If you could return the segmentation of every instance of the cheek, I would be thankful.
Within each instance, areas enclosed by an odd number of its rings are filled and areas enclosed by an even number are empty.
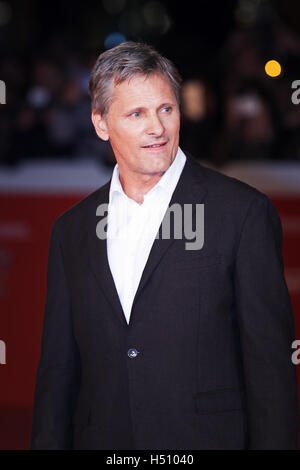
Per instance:
[[[168,129],[172,132],[175,133],[179,131],[180,125],[180,114],[175,112],[172,116],[166,116],[165,120],[165,124]]]
[[[126,147],[131,146],[134,140],[134,136],[132,130],[127,128],[128,127],[120,126],[111,134],[111,144],[114,144],[113,143],[119,147]]]
[[[135,121],[137,122],[132,122],[126,125],[120,126],[118,130],[118,137],[119,139],[124,141],[125,142],[132,143],[138,140],[139,135],[143,132],[143,123],[140,121]]]
[[[175,138],[179,137],[180,123],[180,121],[179,120],[175,120],[174,122],[170,124],[169,129],[170,133],[172,133],[174,138],[177,139]]]

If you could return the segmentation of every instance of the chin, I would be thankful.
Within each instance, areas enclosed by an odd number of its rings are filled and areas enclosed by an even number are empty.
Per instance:
[[[153,171],[162,172],[166,171],[169,167],[170,166],[170,162],[169,160],[167,161],[157,162],[157,164],[152,166]]]

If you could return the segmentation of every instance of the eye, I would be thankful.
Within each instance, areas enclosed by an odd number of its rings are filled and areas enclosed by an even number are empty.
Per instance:
[[[137,117],[139,117],[140,113],[141,112],[135,111],[137,112],[133,112],[130,116]]]
[[[170,106],[162,108],[163,111],[166,112],[170,112],[172,108],[170,107],[172,106]]]

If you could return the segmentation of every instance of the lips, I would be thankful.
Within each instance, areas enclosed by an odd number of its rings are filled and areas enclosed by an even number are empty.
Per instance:
[[[160,142],[162,143],[157,143],[144,146],[141,148],[160,148],[166,145],[168,143],[166,142]]]

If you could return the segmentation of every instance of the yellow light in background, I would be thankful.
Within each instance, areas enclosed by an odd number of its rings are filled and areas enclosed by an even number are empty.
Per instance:
[[[271,77],[276,77],[280,75],[281,73],[281,66],[279,62],[275,60],[269,60],[265,65],[265,73]]]

